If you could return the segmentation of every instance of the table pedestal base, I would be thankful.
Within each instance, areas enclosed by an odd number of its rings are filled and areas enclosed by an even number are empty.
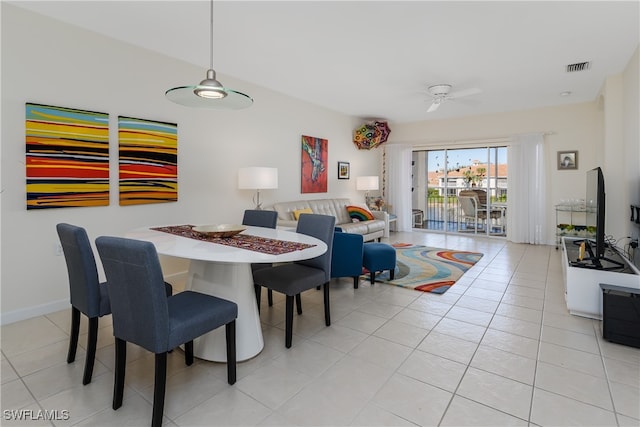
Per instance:
[[[191,260],[186,289],[200,292],[215,296],[235,302],[238,307],[238,316],[236,320],[236,355],[237,361],[247,360],[259,354],[262,350],[264,345],[258,309],[256,304],[253,280],[250,264],[244,263],[225,264],[205,261]],[[219,362],[226,362],[226,343],[225,328],[221,327],[194,340],[194,355],[202,359]]]

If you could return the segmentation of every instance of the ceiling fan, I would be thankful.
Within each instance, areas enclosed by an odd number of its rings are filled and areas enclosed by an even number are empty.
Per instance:
[[[451,100],[473,95],[483,92],[482,90],[477,88],[472,88],[455,92],[451,92],[452,85],[446,84],[438,84],[427,87],[428,93],[433,99],[431,106],[427,110],[428,114],[430,112],[436,111],[443,102],[447,100]]]

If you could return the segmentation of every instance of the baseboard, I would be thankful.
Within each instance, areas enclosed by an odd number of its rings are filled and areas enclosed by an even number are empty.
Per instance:
[[[5,325],[28,319],[39,316],[45,315],[66,309],[71,306],[68,298],[64,299],[26,308],[4,313],[0,313],[0,325]],[[181,291],[188,275],[187,270],[168,275],[165,278],[168,282],[175,283],[174,287]]]
[[[70,307],[69,298],[26,308],[4,313],[0,313],[0,325],[5,325],[39,316],[44,315],[63,310]]]

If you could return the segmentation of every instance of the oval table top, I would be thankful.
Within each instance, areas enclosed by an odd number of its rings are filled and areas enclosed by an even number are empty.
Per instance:
[[[126,233],[126,237],[150,242],[154,244],[158,253],[164,255],[195,260],[208,261],[223,263],[277,263],[294,261],[313,258],[324,254],[327,250],[327,245],[322,241],[311,236],[295,232],[268,228],[249,226],[239,235],[247,235],[313,245],[312,247],[281,254],[271,254],[190,238],[152,229],[156,226],[136,229]]]

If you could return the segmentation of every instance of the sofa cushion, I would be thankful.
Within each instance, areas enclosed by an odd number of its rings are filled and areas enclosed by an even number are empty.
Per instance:
[[[272,209],[278,212],[278,226],[294,229],[297,225],[293,211],[310,208],[314,214],[329,215],[336,217],[336,226],[343,227],[345,232],[358,234],[362,234],[366,242],[375,238],[388,237],[387,214],[381,211],[369,211],[375,219],[353,223],[346,206],[358,206],[362,208],[366,208],[366,206],[351,202],[349,198],[336,198],[332,199],[300,200],[296,201],[274,203]]]
[[[366,220],[362,222],[356,222],[341,224],[340,226],[343,230],[343,231],[347,233],[351,233],[365,235],[369,233],[369,229]],[[383,225],[384,227],[384,222]]]
[[[384,231],[386,226],[386,224],[384,220],[376,220],[370,221],[363,222],[367,225],[368,233],[373,233],[377,231]]]
[[[336,224],[350,223],[351,219],[347,211],[346,206],[352,204],[349,199],[343,198],[338,198],[334,199],[325,199],[309,200],[308,203],[310,208],[317,214],[330,215],[336,217]]]
[[[359,206],[347,205],[346,208],[348,212],[350,217],[355,220],[362,221],[373,220],[374,218],[370,211]]]
[[[299,220],[299,218],[300,214],[305,213],[307,213],[312,214],[313,212],[311,208],[304,208],[302,209],[298,209],[293,211],[293,215],[295,220]]]

